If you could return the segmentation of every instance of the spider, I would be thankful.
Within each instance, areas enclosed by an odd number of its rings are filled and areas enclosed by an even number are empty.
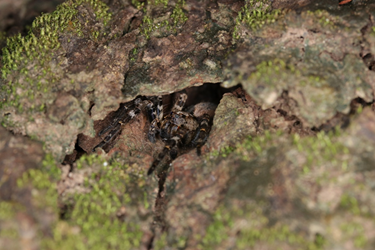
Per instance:
[[[157,139],[161,139],[165,144],[163,149],[157,156],[148,170],[147,174],[151,175],[158,166],[167,158],[168,163],[174,160],[179,155],[191,149],[196,148],[199,156],[201,153],[201,148],[207,140],[211,127],[213,116],[216,108],[216,104],[209,102],[202,102],[184,109],[187,98],[187,94],[183,92],[178,95],[172,108],[169,113],[165,114],[163,109],[162,96],[152,97],[141,97],[137,98],[129,104],[122,104],[115,114],[114,119],[111,124],[99,132],[100,137],[106,135],[103,139],[94,149],[104,146],[113,140],[121,131],[121,125],[128,122],[134,118],[142,111],[146,111],[150,122],[150,125],[147,134],[148,140],[155,144]]]

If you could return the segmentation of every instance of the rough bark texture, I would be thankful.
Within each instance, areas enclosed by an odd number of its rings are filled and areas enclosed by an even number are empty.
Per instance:
[[[32,23],[13,19],[10,14],[24,8],[25,2],[5,2],[9,12],[0,11],[2,58],[2,76],[0,83],[0,248],[9,249],[316,249],[372,249],[375,241],[374,183],[375,179],[375,115],[373,106],[375,82],[375,3],[357,0],[341,6],[338,1],[243,1],[229,0],[207,1],[127,1],[69,0],[58,6],[54,12],[37,17]],[[132,120],[122,119],[119,133],[108,142],[101,144],[113,130],[100,134],[120,117],[124,107],[135,108],[134,100],[137,96],[143,100],[161,95],[166,115],[181,90],[188,94],[187,108],[205,101],[217,105],[208,139],[200,151],[183,149],[175,160],[161,163],[154,175],[146,176],[147,170],[166,145],[161,139],[152,144],[147,137],[150,123],[145,108]],[[11,35],[20,30],[25,35]]]

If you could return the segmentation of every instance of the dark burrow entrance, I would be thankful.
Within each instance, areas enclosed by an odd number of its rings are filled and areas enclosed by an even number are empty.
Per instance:
[[[132,101],[125,103],[121,103],[119,109],[108,114],[103,120],[94,121],[94,128],[97,135],[93,138],[80,134],[78,136],[74,152],[71,154],[66,156],[64,160],[64,164],[72,164],[84,154],[90,154],[94,152],[96,148],[102,148],[107,153],[113,148],[122,132],[122,129],[117,130],[120,124],[131,123],[135,119],[147,119],[149,124],[151,122],[148,116],[149,112],[144,105],[141,107],[136,107],[135,100],[139,99],[143,101],[146,100],[153,100],[157,98],[157,96],[139,96]],[[162,102],[164,113],[164,115],[168,114],[172,109],[174,103],[179,94],[183,92],[187,94],[188,97],[184,106],[184,111],[189,110],[189,108],[199,103],[206,102],[212,103],[218,105],[224,93],[233,92],[237,87],[227,89],[222,87],[219,84],[207,83],[201,86],[188,88],[182,91],[162,96]],[[129,113],[134,113],[137,115],[133,118],[129,117]],[[111,130],[116,132],[111,134]],[[141,139],[146,139],[147,135]]]

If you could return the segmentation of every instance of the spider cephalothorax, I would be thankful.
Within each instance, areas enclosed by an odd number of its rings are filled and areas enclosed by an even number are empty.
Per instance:
[[[148,131],[147,136],[150,141],[155,143],[158,138],[162,140],[165,145],[163,150],[157,155],[148,171],[149,176],[165,158],[169,163],[180,154],[195,147],[199,156],[200,149],[206,141],[211,127],[212,120],[216,106],[215,104],[208,102],[202,102],[188,108],[184,109],[187,98],[187,93],[180,93],[170,111],[166,115],[163,109],[162,96],[147,98],[143,97],[135,99],[134,101],[126,105],[121,105],[112,123],[101,131],[99,132],[99,136],[105,135],[102,142],[94,148],[102,147],[115,138],[121,131],[121,125],[131,120],[143,110],[147,112],[150,121],[150,125]]]

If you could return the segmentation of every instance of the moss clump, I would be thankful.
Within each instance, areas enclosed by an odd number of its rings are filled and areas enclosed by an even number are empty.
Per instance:
[[[300,72],[298,70],[296,71],[295,67],[291,64],[289,64],[285,61],[281,59],[277,58],[276,59],[265,61],[260,62],[256,67],[256,72],[255,72],[250,76],[249,80],[252,81],[262,80],[262,83],[264,83],[268,85],[273,85],[275,81],[276,80],[272,77],[277,77],[278,81],[287,82],[290,77],[290,75],[293,75],[300,76]]]
[[[93,31],[86,34],[83,30],[83,25],[77,17],[78,13],[78,7],[82,5],[90,6],[95,14],[97,20],[105,24],[110,20],[111,16],[106,5],[98,0],[70,0],[58,6],[54,12],[49,14],[43,14],[34,20],[28,35],[24,36],[20,34],[7,39],[6,45],[3,49],[1,76],[5,81],[0,90],[5,99],[1,104],[0,108],[9,107],[17,107],[17,112],[22,113],[27,110],[39,112],[47,101],[47,94],[51,89],[56,88],[62,76],[58,70],[60,68],[59,55],[63,53],[59,50],[60,46],[59,37],[64,34],[64,36],[73,33],[82,37],[86,36],[97,39],[101,31]],[[57,63],[53,63],[53,59],[57,59]]]
[[[348,210],[353,214],[356,215],[360,215],[361,213],[361,208],[360,208],[358,200],[353,196],[349,194],[346,193],[341,196],[340,205],[341,208]]]
[[[2,76],[5,80],[7,76],[12,70],[23,70],[25,74],[29,73],[21,66],[35,59],[45,62],[51,58],[44,58],[49,54],[53,52],[53,50],[59,48],[60,44],[58,40],[59,35],[64,32],[74,32],[83,37],[83,34],[81,28],[81,24],[76,17],[78,13],[77,8],[83,4],[89,4],[93,9],[96,16],[96,19],[102,21],[105,25],[110,19],[112,14],[108,13],[108,8],[105,4],[98,0],[70,0],[58,6],[54,12],[49,14],[43,14],[35,19],[32,24],[32,27],[28,35],[24,37],[19,34],[7,39],[7,44],[3,49],[3,61]]]
[[[236,148],[235,152],[239,155],[241,156],[242,160],[247,161],[251,161],[251,159],[255,157],[260,155],[271,146],[274,145],[275,141],[277,138],[281,138],[282,133],[281,131],[277,131],[277,133],[273,134],[272,135],[270,131],[266,130],[264,134],[254,137],[250,136],[246,138],[243,142],[237,145]]]
[[[141,10],[144,6],[144,2],[141,2],[137,0],[131,0],[132,5],[138,9]]]
[[[231,217],[231,214],[227,212],[221,207],[221,208],[217,209],[213,215],[213,220],[209,226],[208,226],[206,231],[206,235],[202,238],[201,249],[215,249],[215,246],[219,246],[223,241],[227,240],[229,236],[226,232],[228,228],[233,227],[233,217]],[[212,248],[205,248],[209,246]]]
[[[211,151],[208,157],[206,157],[210,159],[214,158],[219,157],[219,156],[224,158],[230,155],[235,149],[236,148],[228,145],[225,145],[227,146],[223,146],[220,150],[215,150]]]
[[[236,20],[236,24],[234,28],[233,37],[234,39],[238,39],[240,37],[238,31],[239,33],[239,25],[244,24],[253,30],[259,29],[261,27],[265,24],[271,23],[275,22],[278,17],[280,16],[281,12],[280,10],[272,10],[272,8],[268,1],[262,0],[247,0],[244,6],[238,14]]]
[[[265,248],[281,249],[291,247],[298,249],[318,250],[323,248],[325,240],[321,235],[318,240],[310,241],[305,239],[303,233],[294,232],[287,226],[277,222],[270,227],[268,218],[263,215],[262,204],[248,203],[233,201],[228,207],[220,206],[213,215],[211,224],[208,227],[205,235],[202,239],[199,249],[215,249],[219,246],[226,245],[232,241],[231,237],[236,237],[234,249],[239,249],[258,248],[255,246],[268,246]]]
[[[325,28],[337,28],[336,25],[337,21],[338,23],[338,18],[337,18],[333,15],[331,15],[328,11],[324,10],[318,10],[314,11],[307,11],[302,14],[307,16],[305,17],[309,17],[314,19],[317,20],[320,25]]]
[[[57,219],[59,210],[58,201],[57,182],[60,176],[60,171],[52,157],[50,155],[46,155],[41,167],[25,171],[17,181],[17,187],[12,189],[12,200],[8,201],[0,200],[0,244],[8,249],[20,249],[25,246],[25,232],[33,232],[27,236],[27,245],[39,246],[42,237],[48,237],[49,231]]]
[[[58,197],[57,188],[56,184],[61,174],[60,169],[56,165],[55,161],[51,155],[47,154],[44,159],[42,165],[41,169],[31,169],[25,172],[17,181],[18,188],[30,188],[36,191],[31,192],[32,196],[33,204],[36,208],[41,209],[46,208],[52,212],[57,214],[58,210],[57,201]]]
[[[298,157],[301,158],[300,165],[296,166],[305,174],[309,174],[314,169],[318,167],[330,165],[331,169],[335,168],[340,171],[347,171],[348,169],[350,157],[349,149],[338,140],[338,131],[330,132],[331,133],[320,132],[315,136],[301,138],[297,133],[293,135],[283,142],[286,149],[294,150],[296,149],[298,153]],[[269,131],[265,131],[266,134],[255,137],[249,137],[236,147],[235,153],[241,156],[242,160],[247,161],[251,161],[251,159],[260,155],[274,145],[280,145],[280,141],[285,139],[281,131],[280,131],[272,135]]]
[[[341,143],[337,141],[337,137],[332,132],[328,134],[324,132],[319,132],[316,137],[310,137],[301,139],[298,135],[293,135],[293,143],[299,152],[299,153],[303,155],[305,159],[305,161],[302,167],[304,173],[307,174],[310,172],[310,169],[319,166],[324,166],[331,165],[331,170],[333,168],[342,167],[338,170],[347,171],[348,169],[349,153],[349,149]]]
[[[37,138],[45,143],[47,150],[60,160],[68,153],[72,152],[72,143],[76,134],[89,127],[91,121],[85,113],[87,107],[81,97],[91,86],[86,86],[77,96],[68,98],[72,105],[66,104],[70,107],[65,116],[68,120],[61,122],[64,118],[56,120],[53,116],[64,112],[58,112],[48,113],[48,110],[55,108],[54,102],[67,93],[82,86],[79,82],[72,83],[69,78],[75,78],[74,74],[67,76],[68,58],[66,47],[72,46],[69,39],[80,40],[94,40],[105,37],[107,27],[103,24],[108,22],[111,17],[107,6],[98,0],[69,0],[58,6],[52,14],[43,14],[35,19],[27,36],[16,35],[7,39],[7,44],[3,49],[0,90],[0,121],[2,125],[19,133]],[[87,12],[91,15],[83,15]]]
[[[6,241],[6,249],[21,249],[20,238],[20,232],[18,223],[15,220],[17,213],[27,211],[24,207],[19,204],[9,201],[0,201],[0,242],[3,246]]]
[[[185,4],[185,0],[178,0],[175,6],[171,15],[172,23],[173,27],[175,27],[182,26],[187,20],[188,19],[182,8]]]
[[[166,233],[164,233],[155,239],[155,240],[153,249],[157,250],[170,249],[186,249],[187,245],[187,238],[183,236],[178,237],[171,239],[172,238],[167,236],[169,235]]]
[[[148,0],[146,8],[143,4],[139,4],[138,2],[131,2],[138,8],[143,8],[144,16],[142,21],[141,32],[145,35],[148,40],[152,33],[159,30],[164,30],[167,32],[172,32],[176,33],[178,28],[179,28],[186,22],[188,18],[183,10],[183,6],[185,5],[185,0],[178,0],[175,4],[171,13],[170,16],[165,16],[155,17],[151,16],[151,12],[147,7],[148,5],[150,9],[162,4],[166,8],[168,8],[168,0],[163,1],[161,0],[153,3]]]
[[[155,30],[161,27],[167,26],[169,24],[168,20],[163,20],[165,21],[156,23],[155,24],[154,19],[147,15],[145,15],[142,20],[142,24],[141,29],[142,35],[143,33],[148,40],[150,38],[150,34]]]
[[[18,213],[25,213],[37,220],[42,216],[44,229],[40,229],[40,224],[32,225],[37,233],[30,240],[42,249],[139,249],[144,230],[149,227],[151,215],[150,200],[145,180],[141,174],[117,161],[110,163],[100,156],[92,155],[81,158],[77,163],[81,169],[93,169],[92,174],[87,176],[84,184],[88,192],[81,193],[77,192],[64,193],[63,197],[58,198],[57,184],[61,175],[60,171],[51,155],[46,155],[41,168],[28,170],[17,180],[18,188],[29,192],[30,198],[25,200],[26,205],[14,202],[0,201],[0,243],[4,240],[10,241],[9,249],[18,249],[21,236],[16,217]],[[59,214],[63,219],[58,219]],[[46,228],[51,231],[46,232]]]
[[[365,229],[361,223],[350,221],[348,221],[340,225],[341,232],[342,232],[346,239],[350,238],[354,241],[354,246],[358,249],[366,249],[366,245],[368,245],[368,241],[365,234],[366,233]]]
[[[3,220],[11,218],[15,215],[15,211],[14,207],[11,202],[0,201],[0,220]]]
[[[64,201],[68,208],[64,215],[65,220],[57,223],[54,229],[54,235],[52,239],[44,240],[43,245],[48,249],[139,249],[143,232],[141,229],[144,219],[150,216],[143,214],[143,220],[138,209],[145,211],[149,208],[148,196],[146,189],[144,180],[140,175],[130,174],[130,167],[121,164],[115,161],[110,163],[98,155],[89,155],[78,160],[75,167],[77,171],[87,169],[95,170],[90,175],[86,176],[84,186],[91,191],[87,192],[66,193]]]

